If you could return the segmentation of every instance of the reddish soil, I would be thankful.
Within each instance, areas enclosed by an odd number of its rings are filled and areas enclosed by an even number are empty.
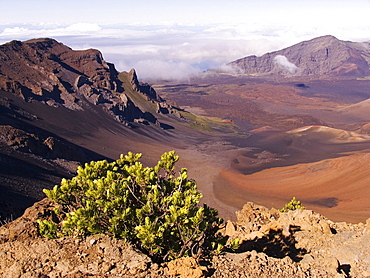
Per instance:
[[[72,111],[62,107],[54,108],[38,102],[26,103],[18,97],[3,93],[5,97],[11,99],[13,106],[23,109],[30,115],[37,115],[37,120],[19,117],[2,118],[3,124],[10,119],[20,125],[29,124],[45,130],[89,151],[86,159],[116,159],[121,154],[129,151],[144,153],[143,162],[150,166],[155,164],[164,151],[174,150],[181,156],[177,168],[188,167],[190,177],[196,180],[205,202],[218,209],[222,217],[232,219],[236,210],[249,201],[279,208],[294,196],[302,200],[305,205],[339,221],[364,221],[370,214],[370,209],[366,202],[367,192],[365,186],[367,180],[365,176],[368,171],[366,162],[356,171],[356,164],[346,167],[346,163],[353,163],[359,157],[353,156],[346,157],[348,153],[365,152],[370,149],[370,143],[366,141],[352,141],[344,143],[330,142],[338,135],[330,133],[291,134],[284,131],[309,125],[320,125],[325,124],[350,130],[360,129],[367,120],[354,117],[336,110],[337,106],[345,106],[351,104],[348,94],[353,94],[354,103],[365,100],[370,94],[364,82],[358,82],[359,86],[347,91],[354,83],[350,81],[344,81],[342,90],[334,91],[340,87],[337,82],[290,80],[277,84],[255,79],[229,78],[217,80],[212,79],[212,85],[207,85],[207,80],[203,79],[187,84],[170,84],[166,83],[156,87],[159,94],[170,101],[177,102],[180,107],[187,107],[200,114],[229,120],[229,125],[235,124],[240,128],[239,132],[231,133],[211,132],[192,129],[186,123],[176,122],[158,116],[159,120],[175,127],[175,129],[163,130],[150,126],[130,129],[102,114],[93,106],[83,111]],[[63,177],[71,174],[63,172],[50,177],[37,170],[34,165],[52,162],[44,160],[33,160],[28,156],[24,156],[22,162],[27,161],[31,166],[26,169],[38,175],[44,181],[24,188],[22,192],[17,191],[17,184],[25,184],[17,174],[0,178],[13,179],[14,183],[7,182],[6,192],[27,196],[28,203],[39,199],[42,188],[51,187]],[[324,163],[328,159],[335,159],[324,168],[318,173],[306,174],[308,168]],[[262,101],[262,97],[255,97],[264,93],[269,102]],[[340,175],[346,171],[346,178]],[[298,186],[302,179],[306,182]],[[326,116],[324,122],[322,115]],[[329,119],[335,119],[334,123]],[[339,162],[340,168],[336,168]]]
[[[249,175],[245,175],[234,169],[226,169],[220,172],[220,174],[214,185],[216,197],[225,200],[225,202],[241,207],[247,200],[270,207],[280,208],[294,196],[303,203],[306,207],[322,214],[334,221],[345,221],[354,223],[366,221],[369,216],[370,207],[368,200],[370,189],[368,185],[370,181],[370,168],[368,167],[370,160],[370,153],[365,154],[358,154],[345,157],[325,160],[313,163],[301,164],[278,168],[267,169],[260,172]],[[229,197],[227,200],[224,197],[226,193]]]
[[[317,81],[284,79],[279,82],[229,76],[223,77],[208,84],[207,79],[195,80],[188,84],[164,84],[155,86],[156,90],[167,99],[199,111],[206,115],[230,119],[250,135],[243,137],[237,136],[225,138],[236,149],[230,150],[221,145],[215,153],[203,150],[202,155],[196,154],[201,160],[189,161],[190,170],[194,169],[193,174],[205,196],[207,202],[216,206],[224,217],[233,218],[233,212],[243,206],[246,202],[251,201],[270,207],[280,208],[293,197],[299,198],[305,206],[318,212],[335,221],[362,222],[370,216],[370,207],[368,203],[370,174],[369,161],[370,143],[366,134],[365,138],[347,131],[357,130],[366,133],[366,125],[361,129],[364,123],[368,122],[363,113],[343,111],[343,107],[347,107],[370,98],[369,81],[350,80],[321,80]],[[322,124],[342,129],[326,129],[322,132],[315,132],[320,128],[299,133],[285,133],[293,128]],[[188,155],[182,157],[194,157],[194,150],[187,150]]]

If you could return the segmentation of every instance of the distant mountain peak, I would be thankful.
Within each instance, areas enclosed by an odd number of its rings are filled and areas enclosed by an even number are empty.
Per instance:
[[[330,35],[325,35],[321,36],[314,38],[308,41],[338,41],[340,40],[335,37],[336,36]]]
[[[228,64],[229,67],[241,74],[257,76],[325,76],[339,76],[362,77],[370,75],[370,47],[369,43],[359,43],[347,41],[342,41],[331,35],[326,35],[298,43],[292,46],[280,50],[265,54],[259,57],[255,56],[250,56],[242,58]],[[215,69],[219,72],[223,72],[223,69]]]

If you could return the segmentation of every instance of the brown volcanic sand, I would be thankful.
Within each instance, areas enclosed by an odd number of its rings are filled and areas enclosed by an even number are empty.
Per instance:
[[[354,222],[363,221],[370,217],[368,179],[369,173],[368,158],[365,154],[351,155],[346,158],[344,153],[353,153],[370,150],[370,142],[368,136],[337,129],[357,130],[363,125],[362,132],[368,133],[366,111],[369,94],[369,81],[349,80],[312,80],[308,78],[284,79],[274,81],[242,76],[210,75],[187,84],[173,84],[165,82],[156,86],[156,90],[167,99],[175,102],[182,107],[191,108],[193,112],[229,119],[255,135],[248,138],[234,140],[236,146],[250,147],[250,150],[244,149],[212,154],[203,153],[200,160],[192,159],[200,154],[193,150],[185,150],[181,160],[187,159],[190,176],[197,180],[200,190],[204,193],[207,203],[214,205],[225,218],[234,217],[234,212],[241,209],[246,202],[251,201],[270,207],[280,208],[294,196],[301,200],[305,206],[322,213],[333,220]],[[296,130],[291,133],[277,132],[301,128],[307,125],[317,125],[305,130]],[[321,121],[334,128],[323,128]]]
[[[369,200],[370,192],[370,153],[361,153],[332,159],[328,159],[313,163],[299,164],[291,166],[268,169],[249,175],[245,175],[233,169],[223,169],[214,184],[214,191],[216,197],[233,206],[241,207],[248,201],[250,201],[270,207],[280,208],[294,196],[303,203],[306,207],[322,214],[334,221],[363,222],[370,217],[370,204]]]

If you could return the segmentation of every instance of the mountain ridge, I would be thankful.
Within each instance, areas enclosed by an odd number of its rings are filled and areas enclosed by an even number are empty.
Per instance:
[[[134,91],[145,95],[148,101],[157,103],[158,107],[172,108],[164,100],[157,96],[156,91],[147,84],[143,84],[138,81],[134,68],[129,72],[126,80],[130,87],[124,86],[122,78],[126,74],[117,72],[114,65],[105,61],[101,52],[95,49],[79,50],[74,50],[53,39],[46,38],[28,40],[24,42],[12,41],[0,46],[0,89],[13,93],[27,101],[40,101],[49,106],[63,106],[72,110],[83,110],[91,104],[99,107],[118,121],[132,127],[134,123],[149,123],[161,126],[154,114],[163,110],[151,111],[142,111],[128,95],[128,91]]]
[[[254,55],[241,58],[227,64],[228,67],[240,74],[254,75],[259,76],[314,76],[325,75],[331,77],[337,76],[348,77],[364,77],[370,75],[369,63],[370,65],[370,43],[366,42],[360,43],[340,40],[333,36],[328,35],[301,42],[289,47],[276,51],[267,53],[258,57]],[[215,69],[216,72],[226,72],[221,69]]]
[[[173,129],[172,122],[178,121],[181,117],[177,110],[158,95],[150,85],[139,81],[135,69],[125,72],[118,72],[113,65],[105,61],[101,52],[94,49],[76,51],[53,39],[41,38],[23,42],[13,41],[0,46],[0,188],[2,192],[0,199],[0,218],[20,215],[24,209],[44,196],[41,189],[49,188],[60,181],[61,177],[70,177],[78,165],[94,160],[109,159],[116,156],[118,152],[141,150],[145,144],[153,144],[154,139],[165,138],[171,134],[166,129]]]

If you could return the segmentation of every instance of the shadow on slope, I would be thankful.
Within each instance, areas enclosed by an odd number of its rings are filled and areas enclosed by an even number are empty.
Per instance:
[[[297,241],[294,237],[294,231],[299,230],[299,226],[295,227],[291,226],[289,229],[291,235],[287,236],[284,235],[282,230],[280,229],[275,230],[271,229],[268,234],[261,238],[257,238],[252,240],[244,241],[236,252],[241,253],[250,251],[255,250],[258,252],[262,252],[270,257],[279,258],[289,257],[295,262],[301,261],[304,255],[307,254],[307,250],[300,248],[296,248]]]

